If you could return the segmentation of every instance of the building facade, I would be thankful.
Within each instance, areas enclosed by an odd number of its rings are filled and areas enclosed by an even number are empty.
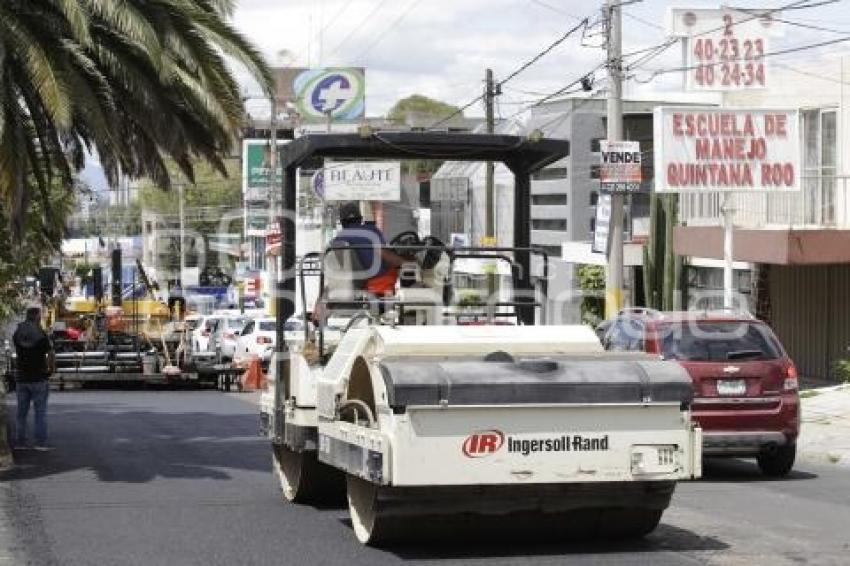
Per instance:
[[[835,360],[847,357],[850,340],[850,166],[846,153],[850,139],[850,124],[846,97],[850,78],[850,56],[806,63],[805,70],[782,64],[772,70],[771,89],[725,95],[724,106],[751,108],[783,108],[800,109],[801,158],[801,191],[793,193],[738,194],[733,197],[735,278],[739,300],[772,325],[804,377],[831,379]],[[689,258],[688,301],[694,307],[714,306],[721,291],[723,241],[719,195],[681,195],[680,200],[680,226],[675,230],[675,252]]]

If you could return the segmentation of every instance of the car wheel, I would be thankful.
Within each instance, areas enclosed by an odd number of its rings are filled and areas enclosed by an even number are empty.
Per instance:
[[[784,477],[788,475],[793,467],[796,454],[796,445],[792,444],[783,446],[764,452],[757,457],[758,466],[763,474],[770,477]]]

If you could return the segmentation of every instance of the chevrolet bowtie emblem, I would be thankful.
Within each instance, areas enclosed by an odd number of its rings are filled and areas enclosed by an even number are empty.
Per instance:
[[[740,368],[737,366],[728,366],[724,368],[723,367],[723,372],[729,374],[734,374],[739,372]]]

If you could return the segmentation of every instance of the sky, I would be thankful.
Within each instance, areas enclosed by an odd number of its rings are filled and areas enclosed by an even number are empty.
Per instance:
[[[570,83],[603,62],[605,54],[600,33],[601,2],[574,0],[240,0],[232,21],[262,52],[273,66],[365,66],[368,116],[384,115],[394,102],[415,92],[458,105],[466,104],[481,92],[486,67],[493,68],[497,81],[504,78],[586,17],[591,23],[587,33],[574,35],[505,85],[496,111],[508,118],[540,98]],[[786,25],[785,34],[771,45],[772,51],[850,35],[850,0],[840,0],[832,4],[799,10],[786,10],[783,16],[797,25]],[[720,3],[694,0],[673,3],[662,0],[642,0],[623,7],[623,53],[628,53],[656,45],[665,41],[665,14],[669,6],[716,8]],[[652,71],[683,65],[681,47],[675,46],[637,69],[625,88],[626,96],[671,96],[682,87],[681,75],[669,74],[652,78]],[[805,65],[806,58],[821,53],[850,52],[850,42],[774,59],[784,64]],[[748,8],[774,8],[790,5],[794,0],[775,0],[769,3],[741,0],[733,5]],[[244,71],[236,70],[247,95],[259,92]],[[466,113],[471,116],[483,115],[481,104],[474,104]],[[604,69],[595,73],[599,84],[604,80]],[[810,27],[829,27],[829,31]]]

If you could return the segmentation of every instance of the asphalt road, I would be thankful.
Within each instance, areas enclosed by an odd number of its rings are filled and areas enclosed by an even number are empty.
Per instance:
[[[364,548],[353,538],[346,509],[295,506],[282,502],[270,471],[270,453],[267,443],[258,437],[255,407],[247,397],[211,392],[69,392],[51,394],[51,443],[57,448],[51,453],[21,452],[16,469],[0,478],[0,544],[0,565],[9,564],[264,565],[268,564],[368,566],[403,563],[452,564],[772,564],[850,564],[850,468],[801,466],[789,480],[765,481],[748,461],[726,460],[708,465],[704,480],[681,485],[660,527],[641,542],[579,544],[497,541],[466,545],[433,543],[382,549]]]

